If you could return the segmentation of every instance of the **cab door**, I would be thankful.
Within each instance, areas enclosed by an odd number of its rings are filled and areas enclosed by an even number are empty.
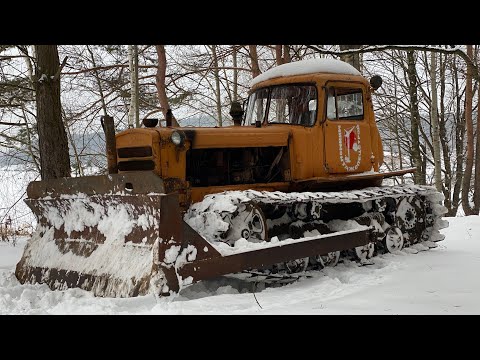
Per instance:
[[[324,144],[324,164],[327,172],[332,174],[351,173],[359,173],[370,171],[372,167],[370,159],[372,153],[371,148],[370,124],[366,116],[367,110],[365,107],[366,92],[362,83],[356,83],[330,82],[326,84],[326,102],[325,117],[323,122]]]

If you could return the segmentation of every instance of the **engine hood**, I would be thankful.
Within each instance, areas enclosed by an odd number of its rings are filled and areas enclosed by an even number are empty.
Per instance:
[[[212,128],[178,128],[186,134],[187,139],[191,141],[191,147],[194,149],[217,148],[261,147],[278,146],[287,146],[290,130],[288,126],[269,126],[260,128],[250,127],[230,126],[232,127]]]

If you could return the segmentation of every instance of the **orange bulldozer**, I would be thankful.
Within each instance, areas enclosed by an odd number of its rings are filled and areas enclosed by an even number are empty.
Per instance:
[[[127,297],[149,294],[170,295],[197,281],[233,274],[269,277],[276,279],[301,275],[311,270],[335,265],[344,257],[368,264],[377,253],[398,251],[405,247],[428,249],[444,238],[438,231],[449,224],[441,217],[446,211],[442,205],[443,195],[430,186],[406,185],[382,186],[384,178],[412,173],[414,169],[382,173],[383,149],[373,110],[372,94],[381,84],[381,77],[375,76],[369,81],[350,65],[335,59],[312,59],[281,65],[254,78],[245,107],[235,102],[230,113],[235,125],[224,127],[172,127],[168,117],[164,128],[150,119],[144,119],[144,127],[128,129],[115,134],[112,117],[102,117],[106,138],[109,174],[33,182],[28,185],[26,202],[37,217],[38,225],[16,268],[16,275],[21,283],[46,283],[52,289],[83,288],[98,296]]]

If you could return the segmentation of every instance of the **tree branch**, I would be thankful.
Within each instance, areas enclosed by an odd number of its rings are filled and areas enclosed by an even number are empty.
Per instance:
[[[22,107],[22,105],[20,104],[0,104],[0,108],[7,108],[18,107]]]
[[[413,51],[427,51],[445,54],[457,55],[463,59],[467,65],[471,65],[474,71],[473,75],[476,80],[480,81],[480,73],[478,68],[474,61],[458,46],[455,46],[449,49],[440,47],[421,45],[367,45],[357,49],[338,51],[324,49],[313,45],[308,45],[307,47],[321,54],[325,54],[339,56],[349,54],[358,54],[390,50]]]
[[[6,122],[0,121],[0,125],[15,126],[26,126],[26,124],[22,123],[16,123]]]
[[[60,76],[62,70],[66,64],[68,57],[69,56],[66,56],[59,67],[53,78],[53,80],[58,80]]]
[[[130,64],[114,64],[116,65],[112,65],[98,66],[86,69],[76,71],[66,72],[62,74],[64,75],[76,75],[90,72],[94,72],[113,69],[122,68],[128,68]],[[145,69],[152,68],[157,68],[157,66],[155,65],[140,65],[137,67],[142,68],[147,68]]]

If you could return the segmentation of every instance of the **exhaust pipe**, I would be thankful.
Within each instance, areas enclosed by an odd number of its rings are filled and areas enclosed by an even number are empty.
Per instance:
[[[116,150],[116,140],[115,135],[114,122],[113,117],[106,115],[101,117],[101,123],[105,134],[106,144],[106,149],[108,169],[108,174],[114,174],[118,173],[117,159]]]

